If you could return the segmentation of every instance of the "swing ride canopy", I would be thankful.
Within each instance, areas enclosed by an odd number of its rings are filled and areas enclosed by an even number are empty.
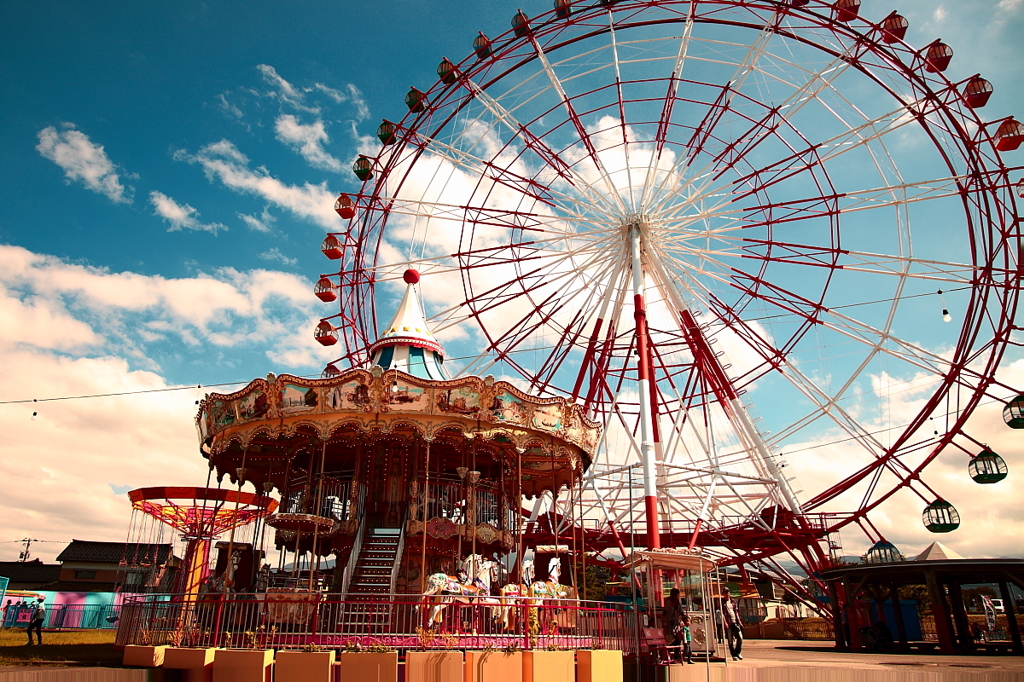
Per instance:
[[[192,487],[149,487],[133,490],[128,493],[134,510],[138,510],[179,531],[188,539],[212,539],[233,528],[242,526],[273,513],[279,505],[277,501],[267,496],[227,489]]]

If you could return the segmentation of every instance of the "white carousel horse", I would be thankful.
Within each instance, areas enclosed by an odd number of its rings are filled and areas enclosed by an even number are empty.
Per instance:
[[[497,575],[498,562],[490,559],[486,559],[478,554],[470,555],[462,562],[461,567],[472,579],[473,583],[485,590],[486,594],[490,595],[491,591],[491,585]]]
[[[527,602],[531,607],[529,614],[531,618],[536,618],[539,631],[545,634],[549,634],[555,616],[559,613],[561,605],[560,600],[567,598],[571,587],[560,584],[560,559],[556,555],[548,563],[548,581],[535,581],[530,584]]]

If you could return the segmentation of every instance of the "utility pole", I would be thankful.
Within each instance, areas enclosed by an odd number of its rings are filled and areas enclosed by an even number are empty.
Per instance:
[[[20,554],[20,562],[27,562],[30,557],[30,549],[31,543],[36,540],[29,538],[25,538],[21,541],[25,544],[25,549]]]

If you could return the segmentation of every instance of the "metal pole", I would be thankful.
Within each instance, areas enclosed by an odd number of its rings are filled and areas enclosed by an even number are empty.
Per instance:
[[[643,272],[641,261],[641,229],[646,225],[640,217],[627,226],[631,258],[635,329],[638,357],[638,383],[640,418],[641,450],[641,460],[643,467],[643,475],[648,548],[655,549],[660,548],[659,518],[657,504],[657,489],[655,451],[653,439],[653,416],[652,418],[650,363],[647,327],[647,318],[644,300]]]

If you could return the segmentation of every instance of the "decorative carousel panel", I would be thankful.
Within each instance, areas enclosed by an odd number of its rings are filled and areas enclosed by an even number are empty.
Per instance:
[[[522,399],[507,391],[496,392],[491,402],[489,409],[490,418],[498,422],[520,425],[526,425],[528,417],[528,407]]]
[[[392,385],[391,390],[387,392],[386,400],[387,410],[394,412],[412,412],[429,413],[431,406],[431,398],[432,392],[427,387],[399,379]]]
[[[436,389],[434,403],[439,414],[455,415],[477,419],[482,416],[482,400],[480,391],[472,385],[462,385],[464,386],[445,387]]]
[[[265,391],[259,390],[254,391],[243,397],[237,403],[239,420],[244,421],[248,421],[256,419],[263,419],[268,415],[270,408],[270,402]]]
[[[355,411],[369,411],[371,407],[370,386],[368,379],[363,376],[358,376],[345,380],[348,375],[344,374],[332,381],[343,380],[326,390],[326,402],[328,409],[334,412]]]
[[[315,388],[290,383],[286,383],[280,387],[280,398],[281,412],[284,417],[316,412],[319,403],[317,392]]]
[[[534,428],[550,432],[561,432],[563,429],[563,410],[564,406],[561,404],[548,404],[535,406],[532,422]]]

